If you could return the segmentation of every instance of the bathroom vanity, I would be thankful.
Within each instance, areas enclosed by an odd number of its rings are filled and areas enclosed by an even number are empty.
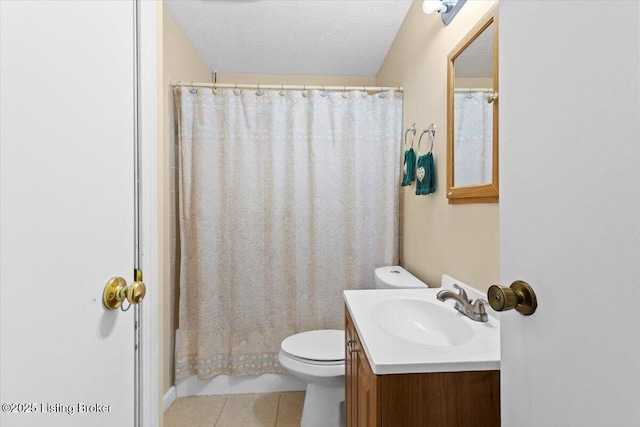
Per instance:
[[[461,426],[500,427],[499,323],[494,319],[484,324],[472,321],[459,314],[450,306],[435,300],[435,295],[441,289],[409,290],[345,291],[345,315],[346,427],[457,427]],[[412,336],[411,327],[402,323],[413,319],[424,334]],[[424,311],[437,313],[442,308],[441,314],[423,316]],[[418,341],[423,337],[435,343],[432,345]],[[395,310],[396,316],[390,316],[389,308]]]

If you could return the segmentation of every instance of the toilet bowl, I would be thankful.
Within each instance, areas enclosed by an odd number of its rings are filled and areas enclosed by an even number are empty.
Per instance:
[[[345,369],[344,350],[345,332],[340,330],[314,330],[293,335],[282,341],[279,356],[279,361],[282,366],[297,377],[307,382],[307,386],[300,427],[344,427],[344,411],[345,391],[344,387]]]
[[[343,427],[345,423],[345,390],[344,386],[345,376],[345,332],[340,330],[315,330],[292,335],[282,341],[279,356],[279,361],[282,366],[295,376],[307,382],[307,386],[301,422],[301,427]],[[376,268],[374,276],[375,287],[381,289],[424,288],[428,286],[399,265]]]

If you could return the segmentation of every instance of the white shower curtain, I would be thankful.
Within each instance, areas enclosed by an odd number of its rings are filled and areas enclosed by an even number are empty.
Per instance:
[[[402,119],[402,96],[394,91],[370,96],[363,92],[333,93],[314,91],[266,91],[259,97],[255,91],[195,89],[182,88],[176,91],[179,108],[180,237],[181,243],[179,327],[176,355],[176,377],[197,374],[202,380],[221,374],[241,375],[283,371],[276,360],[280,343],[286,336],[307,330],[327,328],[343,329],[344,311],[341,290],[371,287],[375,267],[396,264],[398,244],[399,163]]]
[[[454,160],[455,180],[454,187],[492,183],[493,138],[493,105],[487,102],[487,92],[478,92],[468,93],[454,93],[454,139],[455,143],[454,150]]]

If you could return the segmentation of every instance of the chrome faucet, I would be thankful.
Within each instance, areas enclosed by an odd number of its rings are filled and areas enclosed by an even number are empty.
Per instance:
[[[473,303],[468,297],[464,289],[462,289],[458,284],[453,284],[454,288],[459,290],[458,294],[451,290],[442,290],[437,295],[437,299],[443,302],[447,300],[452,299],[456,301],[454,308],[456,309],[467,317],[475,321],[484,322],[488,322],[488,317],[484,305],[489,303],[487,301],[480,299],[475,300]]]

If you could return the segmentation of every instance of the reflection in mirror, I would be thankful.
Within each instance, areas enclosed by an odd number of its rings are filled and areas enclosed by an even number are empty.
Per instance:
[[[449,110],[448,131],[448,172],[447,193],[450,203],[485,203],[498,201],[498,177],[497,152],[498,146],[497,119],[497,21],[494,11],[475,28],[467,36],[449,56],[449,81],[448,106]]]
[[[465,186],[492,183],[492,154],[493,134],[492,130],[493,112],[493,104],[488,102],[488,98],[493,92],[493,25],[489,25],[455,60],[454,121],[454,186]]]

